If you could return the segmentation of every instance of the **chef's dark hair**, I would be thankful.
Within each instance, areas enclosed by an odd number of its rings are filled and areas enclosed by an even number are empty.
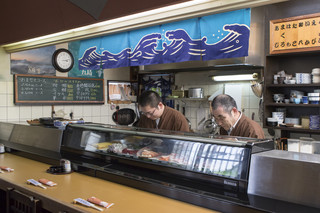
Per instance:
[[[235,100],[230,96],[225,94],[221,94],[223,95],[219,95],[214,98],[211,104],[212,108],[212,110],[216,110],[218,107],[222,107],[224,111],[230,114],[232,109],[235,107],[237,110],[237,105]]]
[[[145,91],[139,96],[138,101],[139,106],[143,107],[148,106],[153,107],[151,108],[156,108],[158,105],[162,100],[158,93],[153,91],[148,90],[150,91]]]

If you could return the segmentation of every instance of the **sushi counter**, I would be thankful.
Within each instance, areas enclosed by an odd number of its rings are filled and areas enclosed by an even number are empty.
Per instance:
[[[108,209],[101,207],[105,212],[121,213],[126,212],[177,212],[177,210],[184,212],[192,212],[207,213],[212,212],[211,210],[160,196],[108,181],[74,172],[63,175],[54,175],[46,172],[50,165],[8,153],[0,155],[0,165],[6,165],[14,168],[14,172],[5,172],[0,174],[0,187],[1,197],[5,196],[5,192],[10,188],[17,190],[40,201],[41,212],[67,212],[71,213],[78,212],[99,212],[98,210],[78,204],[73,204],[73,199],[80,198],[86,199],[89,197],[94,196],[106,202],[115,203]],[[27,184],[27,180],[31,178],[35,179],[44,178],[54,181],[58,185],[51,187],[47,186],[46,189]],[[5,200],[0,203],[0,212],[6,212],[4,208]]]
[[[133,127],[96,124],[68,124],[65,130],[5,123],[0,123],[0,142],[6,146],[6,153],[0,155],[0,166],[7,166],[14,168],[14,172],[5,172],[0,175],[0,201],[2,206],[9,196],[8,188],[17,190],[40,201],[41,208],[49,212],[97,212],[98,210],[80,203],[74,203],[76,198],[83,198],[85,203],[87,198],[94,197],[113,205],[107,209],[102,207],[103,211],[116,212],[274,212],[318,212],[320,207],[318,199],[311,200],[306,191],[303,199],[298,196],[303,188],[312,190],[311,186],[296,187],[291,185],[282,184],[280,176],[289,183],[293,183],[281,171],[285,171],[292,176],[292,171],[285,166],[291,165],[292,169],[301,167],[305,168],[302,175],[296,175],[295,180],[303,179],[302,183],[307,183],[311,179],[304,175],[313,170],[320,168],[320,159],[304,157],[302,152],[297,155],[287,156],[285,152],[278,153],[279,150],[273,150],[274,143],[270,140],[261,140],[249,138],[202,135],[191,133],[157,131],[148,129],[138,129]],[[27,183],[28,179],[45,179],[55,182],[56,186],[43,188]],[[62,161],[71,163],[71,172],[52,172],[53,165],[59,165]],[[293,186],[294,192],[289,196],[285,195]],[[307,159],[314,162],[306,162]]]

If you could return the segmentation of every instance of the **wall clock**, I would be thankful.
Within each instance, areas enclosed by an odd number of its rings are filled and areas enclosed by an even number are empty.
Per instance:
[[[60,71],[61,72],[67,72],[71,70],[74,64],[74,59],[72,54],[69,50],[61,48],[55,51],[52,56],[52,63],[56,70]]]

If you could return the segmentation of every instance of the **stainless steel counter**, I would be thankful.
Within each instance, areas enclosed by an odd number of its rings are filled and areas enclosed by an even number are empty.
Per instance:
[[[320,155],[276,150],[267,151],[252,155],[249,178],[248,190],[248,194],[256,195],[269,198],[281,200],[304,205],[313,207],[320,208],[320,183]]]

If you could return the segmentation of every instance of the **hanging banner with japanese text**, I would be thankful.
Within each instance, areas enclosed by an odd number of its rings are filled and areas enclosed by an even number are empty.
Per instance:
[[[318,50],[320,49],[320,13],[316,13],[318,14],[313,14],[282,19],[274,20],[270,21],[270,54],[307,51]]]
[[[225,58],[241,57],[248,56],[248,51],[250,31],[250,23],[251,9],[243,9],[234,11],[170,23],[132,31],[91,39],[84,40],[80,42],[79,63],[79,70],[103,68],[104,69],[120,67],[170,63],[200,60],[211,60]]]

